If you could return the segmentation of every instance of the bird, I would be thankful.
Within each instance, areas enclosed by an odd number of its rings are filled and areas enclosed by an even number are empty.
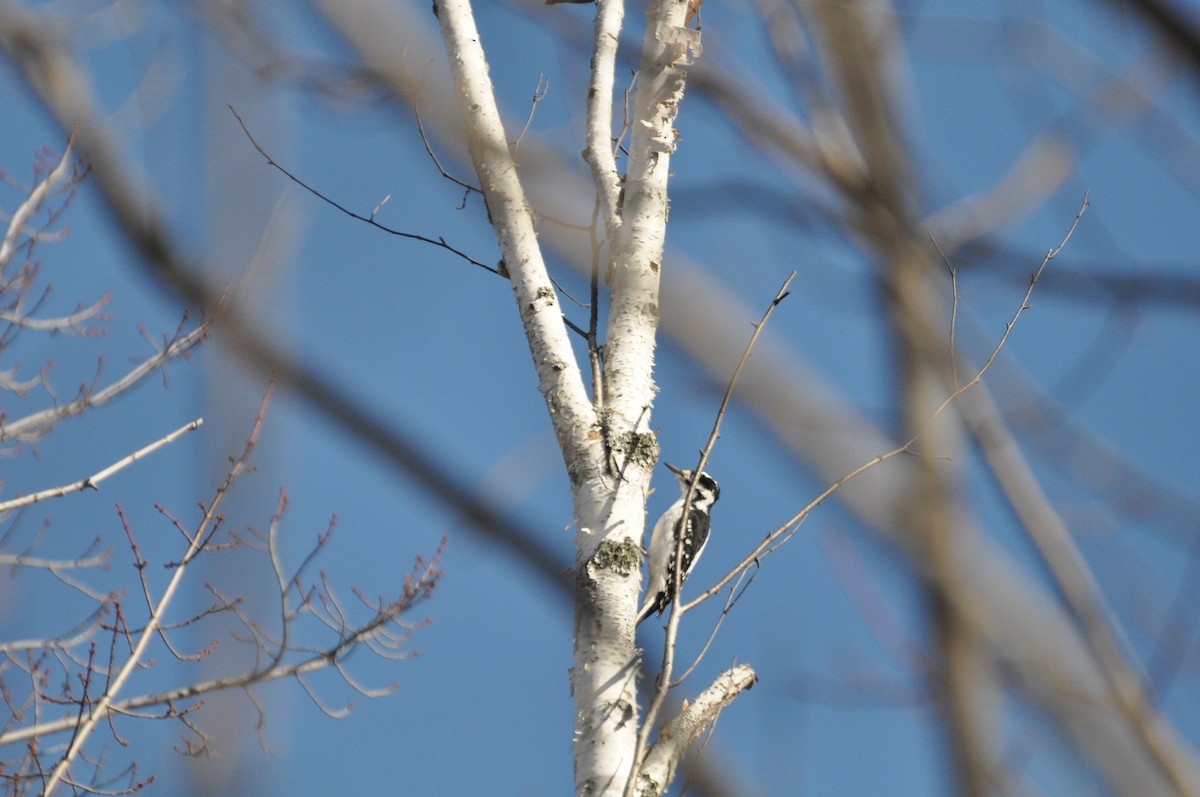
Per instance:
[[[682,528],[682,546],[679,552],[681,571],[677,586],[682,585],[701,556],[709,538],[711,527],[711,509],[720,497],[719,484],[707,473],[702,471],[696,479],[695,471],[683,469],[664,463],[677,479],[681,492],[679,499],[668,508],[655,524],[649,546],[649,579],[644,601],[637,618],[638,625],[655,612],[660,616],[672,602],[676,585],[674,575],[677,543]],[[686,523],[682,522],[686,496],[694,479],[696,484],[687,514]]]

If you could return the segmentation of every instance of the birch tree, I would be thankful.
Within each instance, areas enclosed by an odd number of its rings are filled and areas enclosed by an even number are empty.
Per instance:
[[[468,0],[449,0],[436,5],[471,156],[504,259],[547,406],[571,481],[577,527],[575,564],[575,654],[571,677],[575,706],[575,786],[577,795],[662,794],[669,786],[680,758],[727,703],[754,683],[754,672],[746,666],[725,674],[689,710],[688,723],[674,728],[675,740],[663,746],[652,771],[642,770],[637,686],[642,666],[634,640],[647,490],[659,450],[650,424],[654,393],[653,368],[659,306],[659,281],[668,214],[668,178],[675,141],[674,123],[685,91],[685,66],[699,52],[699,33],[686,27],[687,1],[667,0],[650,4],[631,120],[627,169],[623,177],[615,166],[612,121],[615,59],[623,13],[621,0],[601,0],[597,8],[585,156],[592,170],[609,253],[605,279],[610,288],[608,330],[602,353],[591,351],[598,364],[590,400],[539,248],[533,208],[522,187],[492,91],[485,55]]]

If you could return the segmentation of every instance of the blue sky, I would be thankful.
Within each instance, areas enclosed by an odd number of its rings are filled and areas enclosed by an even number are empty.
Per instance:
[[[262,324],[339,387],[416,438],[446,469],[489,492],[567,562],[571,561],[570,498],[507,283],[429,246],[399,240],[336,213],[268,168],[221,107],[233,102],[272,154],[326,194],[364,214],[391,195],[379,218],[394,227],[446,239],[486,263],[499,257],[480,204],[436,175],[409,114],[374,92],[332,99],[298,88],[288,74],[256,87],[184,4],[121,19],[106,9],[100,33],[76,32],[96,92],[165,208],[176,238],[216,274],[239,275],[272,218],[284,243],[278,273],[263,278]],[[1092,204],[1070,244],[1047,274],[1005,350],[1005,360],[1069,409],[1069,420],[1194,505],[1198,498],[1196,289],[1143,303],[1093,289],[1110,276],[1197,281],[1200,244],[1195,157],[1197,79],[1164,71],[1152,79],[1155,113],[1120,123],[1084,106],[1079,93],[1096,87],[1096,64],[1144,78],[1151,37],[1103,3],[903,3],[910,104],[904,109],[926,214],[992,186],[1036,136],[1059,131],[1078,156],[1062,185],[993,232],[1000,255],[960,263],[960,331],[975,357],[995,344],[1043,253],[1061,241],[1087,193]],[[571,605],[500,548],[480,541],[455,514],[291,396],[279,393],[270,411],[257,472],[245,478],[231,521],[265,526],[282,485],[288,490],[285,551],[297,563],[336,514],[336,534],[319,561],[344,598],[390,592],[418,554],[431,555],[446,536],[445,575],[411,644],[420,656],[397,664],[358,653],[349,667],[367,685],[399,684],[393,696],[366,700],[329,675],[312,680],[326,705],[356,704],[349,718],[328,719],[290,682],[265,689],[267,754],[257,750],[253,715],[239,696],[211,703],[199,724],[223,728],[227,713],[243,753],[196,766],[235,769],[223,793],[562,793],[571,783]],[[920,595],[909,570],[834,503],[766,565],[684,691],[696,692],[733,660],[753,663],[762,681],[723,715],[705,757],[756,794],[951,793],[938,719],[880,624],[927,648]],[[862,412],[885,427],[892,425],[892,373],[871,263],[859,244],[819,214],[827,196],[802,176],[785,173],[746,142],[708,100],[690,93],[680,116],[669,246],[745,304],[744,334],[791,270],[799,274],[770,331],[803,355]],[[247,432],[266,379],[233,364],[218,341],[116,404],[64,424],[30,451],[0,461],[1,498],[77,479],[201,414],[207,426],[103,487],[26,513],[24,530],[54,518],[40,550],[65,555],[95,535],[114,548],[112,568],[96,582],[134,584],[115,503],[123,508],[156,561],[170,561],[176,543],[153,504],[186,514],[212,493],[221,466]],[[157,337],[178,325],[184,307],[139,265],[86,182],[64,219],[70,235],[38,249],[53,311],[112,292],[105,337],[24,336],[0,358],[26,375],[53,357],[52,381],[61,396],[92,377],[101,354],[106,377],[148,351],[138,326]],[[1162,615],[1182,588],[1191,529],[1151,511],[1126,515],[1077,481],[1091,463],[1056,463],[1065,445],[1052,435],[1026,447],[1145,662],[1160,648]],[[479,24],[502,103],[519,129],[540,73],[552,80],[529,134],[576,158],[587,56],[553,36],[557,26],[586,34],[591,7],[480,3]],[[711,465],[723,488],[715,535],[695,578],[714,579],[823,487],[745,407],[733,411]],[[666,461],[686,463],[705,440],[723,389],[667,340],[660,350],[655,420]],[[1006,750],[1043,794],[1067,794],[1102,786],[1028,707],[1012,700],[1005,710]],[[709,1],[704,10],[705,59],[742,66],[786,105],[795,99],[787,76],[771,68],[765,32],[750,3]],[[6,65],[0,72],[0,172],[25,180],[39,147],[62,148],[63,136]],[[192,793],[166,724],[125,721],[132,754],[105,738],[114,761],[133,755],[161,793]],[[48,579],[0,580],[0,634],[13,639],[60,620],[65,603]],[[271,39],[316,62],[345,63],[352,54],[304,5],[280,4],[269,12]],[[972,462],[966,487],[988,531],[1022,562],[1033,558],[986,474]],[[1183,626],[1180,673],[1164,692],[1168,712],[1187,741],[1199,741],[1194,634]],[[186,599],[205,605],[204,581],[252,584],[270,572],[214,555],[190,586]],[[144,688],[190,677],[160,649]],[[733,179],[788,198],[749,202],[731,197]],[[586,284],[551,255],[550,266],[574,295],[586,295]],[[2,405],[10,419],[48,402],[42,392]],[[653,517],[675,497],[664,470],[649,506]],[[685,659],[703,644],[708,613],[682,642]],[[11,211],[21,194],[4,188],[0,206]],[[1075,52],[1103,53],[1095,65]]]

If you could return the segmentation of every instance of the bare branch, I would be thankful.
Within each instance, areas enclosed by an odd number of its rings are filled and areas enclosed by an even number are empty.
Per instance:
[[[45,793],[52,793],[56,785],[64,779],[69,768],[94,730],[99,721],[107,719],[114,708],[113,703],[133,674],[141,665],[150,642],[158,635],[159,627],[188,570],[188,564],[198,555],[208,538],[207,530],[217,522],[217,512],[230,488],[247,467],[247,461],[257,442],[271,394],[268,390],[242,454],[235,460],[223,484],[218,490],[214,501],[205,509],[203,518],[185,554],[181,559],[161,597],[156,604],[147,624],[137,636],[131,653],[122,666],[110,679],[101,698],[86,716],[81,716],[67,749],[46,780]]]
[[[624,13],[624,0],[599,0],[594,24],[593,53],[587,104],[587,143],[583,155],[591,169],[600,213],[605,225],[606,236],[612,251],[621,223],[619,199],[623,183],[615,161],[612,122],[616,60]]]
[[[1073,541],[1069,529],[1046,495],[986,391],[981,391],[963,403],[963,412],[1007,500],[1021,521],[1022,526],[1065,598],[1082,629],[1098,666],[1104,675],[1114,701],[1151,757],[1181,796],[1195,793],[1191,778],[1175,755],[1166,737],[1164,724],[1121,639],[1115,615],[1109,608],[1088,563]]]
[[[87,489],[99,490],[99,484],[113,474],[169,444],[185,434],[198,428],[203,424],[203,419],[196,419],[152,443],[130,454],[89,477],[71,484],[42,491],[13,499],[0,503],[0,513]]]
[[[812,511],[845,485],[872,468],[901,454],[908,453],[919,440],[914,436],[901,445],[863,463],[832,483],[797,513],[766,536],[756,548],[712,587],[688,603],[677,606],[677,610],[686,613],[715,595],[747,569],[758,565],[760,558],[771,553],[794,534]],[[1049,262],[1060,253],[1070,239],[1089,204],[1086,197],[1060,244],[1049,251],[1031,277],[1026,292],[985,362],[969,381],[953,390],[934,412],[934,419],[966,392],[979,383],[995,362],[1021,316],[1032,307],[1029,303],[1033,290]]]
[[[465,260],[469,263],[497,275],[502,275],[499,270],[473,258],[451,245],[443,238],[431,238],[427,236],[397,230],[382,224],[375,220],[375,210],[367,217],[352,211],[305,182],[273,159],[254,138],[243,119],[232,106],[228,106],[249,141],[270,166],[282,173],[293,182],[327,204],[348,216],[394,236],[430,244],[450,252]],[[375,207],[377,211],[383,203]]]
[[[675,562],[671,572],[675,582],[672,586],[672,610],[667,625],[662,664],[655,695],[643,718],[634,753],[634,761],[641,761],[651,731],[672,685],[672,674],[679,621],[683,612],[680,603],[682,580],[681,560],[684,540],[681,534],[676,542],[674,554]],[[793,271],[785,280],[755,328],[731,377],[716,415],[710,436],[701,452],[694,471],[695,475],[685,495],[682,511],[685,518],[695,494],[696,484],[707,463],[716,442],[740,375],[754,348],[762,331],[778,306],[790,293],[789,286],[797,274]],[[625,796],[630,797],[636,777],[631,777],[625,788]]]
[[[86,391],[76,399],[61,405],[34,413],[9,423],[0,422],[0,443],[14,440],[31,441],[43,435],[58,422],[66,418],[80,415],[87,409],[104,405],[125,393],[172,360],[186,355],[209,335],[208,323],[203,323],[190,332],[184,333],[181,326],[172,340],[153,356],[140,363],[115,382],[102,389]]]
[[[759,678],[750,665],[740,665],[723,673],[675,718],[663,728],[656,742],[647,755],[638,775],[638,794],[664,794],[674,778],[676,768],[688,749],[715,721],[720,712],[742,693],[752,688]]]
[[[71,183],[76,177],[74,158],[73,139],[69,139],[59,163],[35,187],[13,213],[2,238],[0,238],[0,274],[1,276],[16,250],[18,237],[29,234],[26,225],[55,191]]]

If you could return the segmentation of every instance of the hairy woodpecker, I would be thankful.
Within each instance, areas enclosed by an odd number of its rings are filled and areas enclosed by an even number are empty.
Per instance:
[[[681,587],[700,557],[708,540],[711,526],[710,513],[720,494],[718,483],[706,471],[699,474],[685,523],[683,519],[684,501],[694,477],[694,471],[686,470],[664,463],[675,474],[681,489],[681,496],[658,520],[653,530],[649,547],[649,580],[644,602],[637,618],[638,625],[653,613],[660,615],[672,603],[675,584],[674,571],[677,544],[682,528],[682,544],[679,559],[682,568],[679,581]]]

